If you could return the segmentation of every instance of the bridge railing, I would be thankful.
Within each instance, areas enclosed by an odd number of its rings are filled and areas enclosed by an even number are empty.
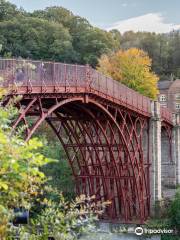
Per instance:
[[[74,65],[61,63],[49,62],[35,61],[27,60],[5,59],[0,59],[0,76],[2,76],[6,85],[16,84],[15,85],[25,86],[29,85],[33,87],[40,86],[67,86],[65,87],[72,86],[79,86],[84,87],[87,85],[86,78],[86,66],[80,65]]]
[[[168,108],[161,106],[160,110],[161,116],[161,118],[167,122],[171,123],[172,125],[173,119],[173,114]]]
[[[151,113],[151,100],[148,98],[129,88],[117,81],[112,79],[112,78],[105,76],[101,73],[93,69],[92,68],[91,75],[91,87],[97,91],[101,93],[105,94],[106,97],[109,97],[114,99],[114,101],[118,101],[127,106],[135,109],[141,112],[146,113],[150,115]]]
[[[151,102],[150,98],[144,96],[116,81],[111,78],[106,76],[87,65],[75,65],[62,63],[52,62],[39,61],[16,59],[0,59],[0,75],[3,79],[3,83],[0,83],[6,86],[10,86],[14,85],[18,87],[23,86],[30,88],[41,86],[45,88],[52,87],[56,88],[61,87],[65,87],[66,90],[70,87],[75,87],[79,92],[79,88],[83,88],[92,92],[94,91],[103,96],[113,101],[128,107],[137,111],[144,114],[151,115]],[[171,122],[172,120],[172,113],[167,109],[161,108],[161,115],[164,120]]]

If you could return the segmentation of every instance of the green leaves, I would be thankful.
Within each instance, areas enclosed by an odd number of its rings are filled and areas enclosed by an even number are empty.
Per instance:
[[[77,198],[73,201],[71,203],[67,202],[60,192],[54,186],[50,187],[46,187],[46,184],[51,183],[47,179],[45,173],[50,166],[55,166],[59,165],[61,173],[65,172],[67,166],[59,163],[60,162],[51,158],[55,154],[59,155],[60,151],[59,146],[55,144],[44,147],[43,143],[38,140],[38,138],[32,138],[29,142],[25,142],[18,132],[12,134],[11,123],[11,116],[15,116],[16,111],[11,105],[5,109],[0,107],[0,137],[0,223],[0,239],[10,239],[17,234],[18,230],[20,234],[20,239],[26,239],[35,240],[40,239],[44,240],[51,236],[58,240],[65,240],[69,239],[74,240],[83,232],[93,228],[93,222],[97,220],[98,215],[102,213],[106,205],[99,202],[95,204],[94,197],[89,197],[87,198],[83,195]],[[11,223],[14,215],[14,209],[16,208],[31,209],[33,217],[30,220],[30,225],[14,229]],[[49,158],[44,157],[43,151],[48,153]],[[65,180],[66,184],[69,188],[68,181],[70,184],[71,179]],[[42,172],[42,168],[46,169],[46,171]]]
[[[180,228],[180,188],[178,188],[174,199],[171,204],[169,211],[169,215],[171,222],[172,226],[175,226],[178,231]]]
[[[13,15],[13,17],[21,13],[21,11],[17,9],[16,5],[13,4],[4,0],[0,0],[0,21],[1,21],[11,18]]]
[[[119,37],[113,33],[104,31],[94,27],[85,19],[78,16],[73,15],[73,13],[61,7],[49,7],[44,10],[31,13],[26,13],[16,8],[16,6],[2,0],[3,2],[3,7],[0,12],[2,12],[2,18],[0,14],[0,18],[0,37],[0,43],[2,47],[1,55],[6,56],[20,56],[24,58],[42,59],[59,61],[64,62],[85,64],[87,63],[93,66],[97,65],[97,61],[101,54],[116,50],[119,48]]]
[[[37,217],[36,219],[32,219],[29,226],[25,226],[20,228],[20,235],[23,240],[25,235],[28,235],[28,239],[32,240],[33,239],[46,239],[49,237],[53,237],[57,240],[77,240],[81,233],[87,232],[95,228],[94,223],[98,220],[98,215],[104,211],[105,206],[109,205],[109,203],[100,203],[95,204],[94,197],[87,197],[84,195],[79,196],[72,202],[66,202],[62,194],[59,194],[56,189],[49,189],[47,190],[55,192],[58,196],[58,201],[54,201],[46,199],[41,203],[45,205],[42,211]]]
[[[10,126],[11,120],[16,114],[16,110],[11,106],[4,108],[0,107],[0,193],[0,205],[3,207],[0,207],[0,226],[4,227],[0,228],[0,238],[5,235],[6,232],[9,225],[8,224],[10,214],[4,215],[4,209],[9,213],[13,211],[14,208],[19,206],[26,208],[30,208],[33,202],[34,196],[36,196],[38,191],[40,187],[46,180],[45,174],[40,171],[40,167],[44,166],[45,164],[50,163],[54,161],[53,159],[49,159],[45,157],[39,152],[43,145],[37,138],[31,139],[28,143],[24,141],[18,133],[13,133],[12,135],[12,130]]]
[[[8,184],[7,183],[2,181],[1,179],[0,182],[0,189],[3,190],[7,191],[8,189]]]

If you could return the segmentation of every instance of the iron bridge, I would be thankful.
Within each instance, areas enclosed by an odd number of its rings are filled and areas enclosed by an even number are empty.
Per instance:
[[[97,201],[103,201],[110,200],[111,204],[106,210],[103,218],[113,221],[130,222],[138,222],[142,223],[149,217],[151,196],[150,187],[150,173],[151,160],[149,148],[149,121],[152,115],[151,110],[151,100],[130,89],[124,85],[110,78],[103,75],[89,66],[73,65],[61,63],[11,59],[0,59],[0,75],[3,80],[3,86],[9,89],[8,94],[4,100],[6,105],[12,97],[20,95],[23,96],[18,104],[19,110],[19,115],[13,125],[13,129],[16,129],[19,125],[23,123],[26,129],[26,140],[29,140],[38,127],[45,121],[53,130],[63,147],[72,170],[76,185],[76,190],[77,194],[95,195]],[[168,130],[172,125],[172,115],[167,109],[161,108],[161,117],[164,125]]]

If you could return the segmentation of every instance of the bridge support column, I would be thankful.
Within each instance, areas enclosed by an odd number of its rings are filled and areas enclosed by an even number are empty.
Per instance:
[[[161,129],[160,108],[160,104],[157,102],[153,102],[151,103],[152,111],[152,118],[150,119],[149,144],[150,157],[151,161],[150,176],[150,184],[151,204],[151,215],[154,215],[156,209],[156,205],[162,198],[161,177]]]
[[[180,113],[179,113],[175,115],[175,125],[173,131],[173,135],[174,139],[173,143],[174,147],[173,148],[174,154],[174,158],[176,165],[176,184],[180,184]]]

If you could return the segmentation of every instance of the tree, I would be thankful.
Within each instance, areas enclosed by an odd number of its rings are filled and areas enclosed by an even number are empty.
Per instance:
[[[172,73],[174,77],[180,77],[180,70],[179,66],[180,60],[180,31],[174,31],[164,34],[159,34],[147,32],[137,32],[129,31],[122,34],[117,30],[112,30],[108,32],[92,26],[87,19],[81,17],[62,7],[54,6],[45,8],[44,10],[38,10],[31,13],[18,8],[16,5],[4,0],[0,0],[0,45],[3,44],[3,48],[2,55],[6,57],[12,57],[20,56],[25,58],[29,58],[60,61],[70,63],[89,64],[96,68],[98,61],[102,54],[108,54],[115,51],[118,51],[120,48],[126,50],[130,48],[138,48],[148,53],[149,56],[152,60],[152,70],[163,80],[169,79]]]
[[[48,7],[44,9],[46,10],[37,10],[33,12],[30,16],[36,17],[48,20],[49,21],[58,23],[62,25],[66,28],[69,28],[70,26],[71,21],[74,17],[73,13],[66,9],[62,7],[58,7],[54,6],[52,7]]]
[[[98,62],[98,58],[103,54],[105,54],[109,53],[113,50],[117,50],[116,42],[113,38],[111,34],[101,30],[97,28],[87,28],[81,31],[77,31],[75,35],[74,36],[73,41],[74,47],[77,52],[79,52],[80,58],[80,62],[83,63],[87,63],[94,67],[96,66]]]
[[[78,16],[73,15],[73,13],[61,7],[50,7],[42,11],[36,11],[31,15],[34,17],[48,20],[50,22],[63,25],[64,28],[69,31],[70,36],[71,34],[72,40],[73,50],[74,50],[72,62],[76,62],[83,64],[87,63],[93,65],[91,66],[96,66],[99,57],[103,54],[108,53],[111,51],[117,50],[119,46],[119,42],[117,39],[118,34],[115,36],[114,32],[107,32],[102,30],[98,28],[93,27],[86,19]],[[58,49],[58,45],[54,48]],[[59,43],[60,45],[60,40]]]
[[[168,60],[169,60],[170,71],[174,76],[179,78],[180,76],[180,33],[179,31],[175,31],[171,33],[171,36],[169,40],[169,56]]]
[[[63,61],[71,62],[71,58],[73,55],[72,39],[67,29],[66,29],[60,24],[49,22],[47,20],[36,18],[25,17],[17,19],[11,20],[0,23],[0,43],[3,45],[2,54],[9,52],[11,52],[13,56],[20,56],[25,58],[42,59],[52,60]]]
[[[105,74],[135,90],[148,97],[155,99],[158,93],[157,86],[158,77],[151,71],[151,60],[145,52],[136,48],[132,48],[127,50],[121,50],[113,54],[109,55],[104,55],[99,59],[99,63],[98,70]]]
[[[176,44],[171,44],[173,37],[174,34],[170,33],[166,34],[159,34],[147,32],[137,32],[137,33],[130,31],[124,33],[121,37],[120,42],[121,40],[121,47],[122,49],[137,48],[141,49],[146,52],[147,52],[149,56],[152,60],[152,68],[155,73],[159,75],[162,80],[163,80],[169,77],[173,71],[172,66],[173,65],[174,65],[172,58],[172,51],[174,51]]]
[[[8,20],[15,17],[19,15],[21,15],[25,13],[23,9],[19,9],[16,7],[17,6],[5,0],[0,0],[0,21],[3,21]]]
[[[23,140],[18,132],[13,134],[10,125],[17,112],[10,104],[8,107],[4,108],[1,105],[0,110],[0,193],[0,239],[7,239],[6,235],[9,228],[9,224],[10,220],[12,220],[15,208],[21,208],[30,209],[34,198],[36,197],[39,191],[40,187],[46,179],[44,173],[39,170],[40,167],[52,161],[48,159],[38,152],[38,149],[42,147],[42,143],[35,138],[30,140],[28,143]]]
[[[118,48],[120,48],[121,38],[121,34],[118,30],[114,29],[110,31],[111,34],[114,40],[115,42],[116,40],[116,44]]]

